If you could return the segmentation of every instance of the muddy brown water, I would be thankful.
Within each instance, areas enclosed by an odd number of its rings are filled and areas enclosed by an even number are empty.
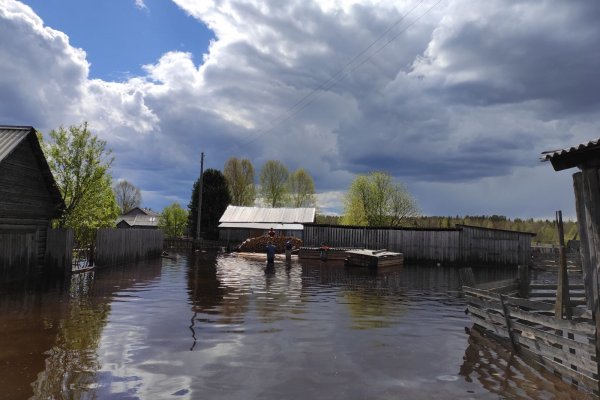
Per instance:
[[[472,330],[463,299],[458,295],[458,274],[455,268],[419,266],[408,266],[377,272],[330,263],[295,261],[266,269],[263,262],[229,255],[204,255],[158,260],[75,275],[68,281],[5,287],[0,293],[0,399],[365,399],[492,399],[507,398],[552,399],[591,398],[588,393],[566,384],[552,374],[524,362],[494,342]],[[476,269],[476,277],[482,281],[515,277],[515,269]]]

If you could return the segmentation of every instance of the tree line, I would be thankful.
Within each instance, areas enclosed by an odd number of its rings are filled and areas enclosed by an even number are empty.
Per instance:
[[[38,133],[42,147],[65,203],[65,210],[61,218],[53,222],[56,227],[72,228],[79,243],[91,240],[93,230],[104,227],[114,227],[119,214],[124,214],[142,203],[141,190],[127,180],[122,180],[113,185],[110,168],[114,160],[111,150],[106,147],[106,142],[94,136],[85,121],[83,124],[51,130],[48,142]],[[558,243],[557,231],[552,220],[510,219],[503,216],[422,216],[417,204],[403,184],[397,182],[386,172],[376,171],[367,174],[359,175],[353,180],[343,199],[343,216],[317,215],[317,223],[348,225],[431,228],[451,228],[458,224],[480,226],[490,228],[532,232],[536,234],[534,241],[541,243]],[[303,167],[292,172],[279,160],[268,160],[262,165],[257,180],[252,162],[245,158],[230,157],[222,170],[208,169],[202,174],[202,208],[200,213],[203,238],[218,239],[218,222],[228,205],[245,206],[260,205],[270,207],[317,207],[316,192],[313,177]],[[159,226],[167,237],[195,236],[198,213],[200,182],[200,177],[193,184],[189,203],[186,210],[178,203],[173,203],[163,209],[159,218]],[[574,239],[577,235],[577,222],[565,221],[564,226],[566,240]]]
[[[493,215],[487,216],[483,215],[481,216],[417,216],[406,218],[402,226],[416,228],[454,228],[458,225],[468,225],[494,229],[517,231],[534,233],[536,235],[532,239],[532,243],[537,244],[553,244],[557,245],[559,243],[558,232],[555,221],[547,219],[535,219],[531,218],[527,219],[516,218],[512,219],[499,215]],[[563,221],[565,241],[574,240],[578,240],[578,225],[576,221],[567,220]],[[317,215],[316,223],[320,224],[337,225],[345,225],[345,221],[344,216],[326,215]]]

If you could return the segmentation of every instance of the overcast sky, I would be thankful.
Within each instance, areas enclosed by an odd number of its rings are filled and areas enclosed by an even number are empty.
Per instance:
[[[419,0],[398,1],[354,0],[172,0],[34,0],[28,1],[0,0],[0,124],[31,125],[45,133],[55,128],[88,121],[93,132],[106,141],[116,157],[112,170],[114,180],[126,179],[142,189],[143,205],[158,210],[175,201],[188,205],[192,186],[199,173],[200,151],[206,154],[205,167],[221,169],[229,156],[248,157],[258,170],[267,159],[281,160],[289,169],[306,168],[314,178],[322,213],[341,213],[341,197],[356,175],[381,170],[389,172],[413,194],[425,215],[505,215],[511,217],[550,217],[560,208],[567,217],[575,214],[570,171],[554,172],[550,164],[539,161],[541,151],[568,147],[600,137],[600,5],[599,1]]]

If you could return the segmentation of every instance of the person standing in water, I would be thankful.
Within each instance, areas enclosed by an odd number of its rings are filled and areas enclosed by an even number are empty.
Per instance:
[[[274,263],[276,248],[271,241],[269,241],[266,247],[267,261],[268,264],[272,264]]]
[[[285,244],[285,255],[286,261],[291,261],[291,255],[293,247],[291,240],[292,239],[288,239]]]

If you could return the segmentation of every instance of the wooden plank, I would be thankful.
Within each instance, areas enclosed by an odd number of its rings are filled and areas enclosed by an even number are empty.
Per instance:
[[[557,320],[551,317],[524,311],[512,306],[508,306],[509,316],[525,320],[545,326],[554,329],[566,331],[576,334],[594,336],[596,332],[595,328],[592,324],[583,322],[576,322],[565,320]]]
[[[542,340],[533,340],[521,335],[514,335],[515,341],[521,346],[525,345],[531,350],[543,357],[560,360],[562,361],[562,365],[571,365],[576,366],[579,372],[583,372],[581,370],[587,371],[587,375],[591,376],[596,366],[596,362],[592,361],[589,354],[581,355],[575,355],[562,349],[554,347]],[[519,347],[520,350],[523,347]]]
[[[506,286],[491,288],[489,290],[494,293],[501,294],[518,293],[519,289],[519,287],[518,283],[514,283]]]
[[[598,380],[574,370],[553,360],[538,354],[526,348],[522,348],[520,355],[525,358],[537,363],[548,369],[559,373],[564,377],[574,380],[593,390],[598,387]]]
[[[474,323],[492,332],[499,337],[504,339],[508,339],[508,333],[507,329],[503,326],[493,324],[489,322],[485,319],[475,314],[471,316]]]
[[[514,329],[525,333],[525,336],[532,336],[541,340],[571,348],[576,350],[584,355],[588,355],[591,357],[595,352],[595,346],[589,343],[583,343],[572,339],[568,339],[557,335],[549,331],[544,331],[517,321],[513,320],[512,324]]]
[[[467,286],[463,286],[463,292],[467,295],[481,297],[499,301],[500,297],[500,295],[489,291],[476,288],[469,287]]]
[[[495,288],[504,287],[512,285],[517,285],[518,283],[517,279],[515,278],[509,278],[511,279],[507,279],[489,282],[477,284],[476,287],[478,289],[482,289],[482,290]]]
[[[475,306],[483,310],[488,311],[492,310],[498,313],[502,313],[502,307],[500,301],[498,300],[495,301],[485,300],[475,297],[467,297],[466,300],[467,304]]]
[[[536,301],[514,297],[507,297],[506,302],[510,305],[528,308],[533,310],[544,311],[551,311],[555,308],[553,304],[544,302]]]

